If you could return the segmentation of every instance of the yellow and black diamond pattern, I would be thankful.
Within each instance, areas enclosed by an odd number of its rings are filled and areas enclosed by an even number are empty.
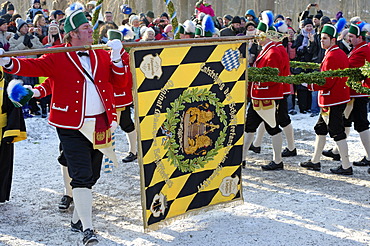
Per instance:
[[[144,227],[154,229],[158,223],[194,210],[209,206],[233,201],[242,200],[241,171],[243,137],[245,117],[246,85],[246,44],[241,42],[218,43],[177,45],[165,47],[135,48],[131,50],[131,68],[134,80],[135,115],[139,141],[139,161],[141,168],[141,174]]]

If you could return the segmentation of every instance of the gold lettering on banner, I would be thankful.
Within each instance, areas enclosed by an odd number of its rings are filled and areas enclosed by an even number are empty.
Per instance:
[[[166,94],[168,93],[169,88],[173,87],[174,85],[173,81],[169,80],[168,80],[166,84],[164,86],[160,91],[157,102],[156,103],[156,109],[155,107],[154,112],[153,127],[152,136],[154,140],[153,144],[154,150],[153,150],[155,161],[157,167],[156,169],[169,187],[172,187],[173,183],[174,182],[170,180],[170,176],[165,172],[165,167],[161,160],[162,160],[160,153],[160,149],[157,144],[156,137],[158,130],[160,127],[158,124],[161,112],[161,110],[163,106],[163,102],[166,98]]]

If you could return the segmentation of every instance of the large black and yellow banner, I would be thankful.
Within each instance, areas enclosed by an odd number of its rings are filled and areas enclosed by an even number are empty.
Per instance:
[[[153,229],[168,219],[209,206],[243,200],[241,170],[243,137],[245,116],[246,82],[246,73],[247,61],[245,57],[246,44],[242,42],[175,45],[165,47],[135,48],[131,49],[131,64],[134,80],[135,115],[139,141],[139,163],[141,167],[141,180],[144,227]]]

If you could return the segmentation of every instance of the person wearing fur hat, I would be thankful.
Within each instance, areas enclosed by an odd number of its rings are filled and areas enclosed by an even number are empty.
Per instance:
[[[351,102],[347,104],[344,116],[344,123],[346,135],[349,135],[352,122],[354,123],[354,128],[359,134],[362,143],[366,153],[362,160],[353,162],[353,166],[370,166],[370,138],[369,123],[367,115],[368,112],[367,107],[369,99],[368,100],[369,95],[358,93],[354,90],[350,88],[350,94]],[[370,49],[365,40],[366,33],[370,28],[370,24],[363,22],[356,24],[351,24],[348,32],[349,42],[353,48],[348,55],[349,61],[349,67],[352,68],[360,67],[364,66],[366,61],[370,62]],[[336,160],[341,158],[337,147],[329,150],[325,150],[321,153]],[[367,78],[361,82],[363,86],[369,88],[370,86],[370,78]]]
[[[190,20],[186,20],[182,25],[182,29],[181,26],[179,30],[180,34],[180,38],[182,39],[193,38],[195,37],[196,27],[195,23],[194,22]]]
[[[122,43],[116,39],[106,44],[113,49],[110,54],[104,50],[96,50],[47,54],[35,59],[23,59],[4,57],[0,59],[0,63],[9,73],[24,76],[38,76],[49,77],[49,83],[44,83],[32,90],[34,97],[38,98],[53,94],[50,112],[49,123],[57,128],[57,132],[67,161],[69,175],[72,179],[70,183],[72,187],[74,210],[70,226],[73,231],[83,232],[83,244],[87,245],[98,242],[92,223],[92,206],[93,202],[92,189],[100,176],[103,153],[113,160],[116,160],[111,143],[111,133],[117,126],[117,117],[114,100],[113,86],[124,87],[126,82],[124,75],[125,71],[120,54],[122,47]],[[91,45],[93,41],[93,30],[82,10],[77,9],[68,16],[65,22],[65,43],[59,46],[63,47]],[[0,55],[5,52],[0,48]]]
[[[345,130],[343,119],[343,114],[347,104],[350,100],[350,90],[346,83],[347,78],[334,77],[332,78],[326,78],[326,83],[323,85],[312,84],[308,85],[309,90],[319,91],[318,99],[318,103],[321,108],[321,112],[318,120],[314,128],[316,133],[315,148],[312,158],[308,161],[299,163],[302,167],[319,171],[321,169],[320,158],[326,142],[326,135],[329,134],[335,142],[342,160],[341,165],[335,168],[331,168],[330,171],[335,174],[348,175],[352,175],[353,173],[352,164],[349,162],[348,147],[346,139],[347,137]],[[329,24],[324,25],[321,32],[321,46],[326,50],[324,59],[321,65],[321,71],[344,69],[349,67],[349,62],[346,54],[336,44],[338,35],[344,27],[346,21],[343,17],[336,26]]]
[[[262,170],[280,170],[284,169],[281,155],[282,147],[282,131],[279,126],[277,118],[277,111],[279,104],[279,100],[283,99],[283,86],[281,83],[271,82],[252,82],[248,91],[251,102],[247,110],[243,151],[243,166],[245,166],[249,147],[250,147],[253,141],[255,133],[259,125],[263,122],[268,133],[272,136],[273,154],[273,159],[269,164],[261,166]],[[264,39],[258,39],[258,42],[262,49],[253,66],[260,68],[267,67],[279,68],[279,71],[283,71],[280,52],[273,41],[267,37]],[[257,35],[263,33],[267,33],[270,28],[272,28],[274,18],[272,11],[264,11],[262,14],[262,19],[257,27]]]
[[[235,36],[240,33],[241,21],[240,17],[238,16],[234,16],[231,21],[229,26],[225,28],[224,28],[220,31],[220,35],[223,36]]]
[[[209,15],[204,15],[201,20],[201,24],[197,24],[196,26],[195,33],[195,38],[204,37],[213,37],[213,36],[216,32],[216,28],[214,24],[213,18]]]
[[[140,42],[145,41],[154,41],[156,40],[155,36],[155,32],[153,28],[150,27],[148,28],[144,31],[142,35],[142,40],[141,38]]]

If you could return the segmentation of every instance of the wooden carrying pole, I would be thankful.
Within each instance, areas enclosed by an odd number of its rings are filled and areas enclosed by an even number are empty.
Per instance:
[[[132,48],[137,47],[162,46],[166,47],[171,45],[199,43],[220,42],[241,41],[245,41],[247,40],[263,38],[259,36],[229,36],[227,37],[203,38],[180,39],[172,40],[157,41],[145,42],[133,42],[123,43],[124,47]],[[104,44],[102,45],[97,45],[75,46],[66,47],[48,48],[36,49],[13,51],[8,51],[1,55],[0,57],[14,57],[19,56],[40,55],[52,53],[69,52],[89,50],[100,49],[110,49],[110,47]]]

